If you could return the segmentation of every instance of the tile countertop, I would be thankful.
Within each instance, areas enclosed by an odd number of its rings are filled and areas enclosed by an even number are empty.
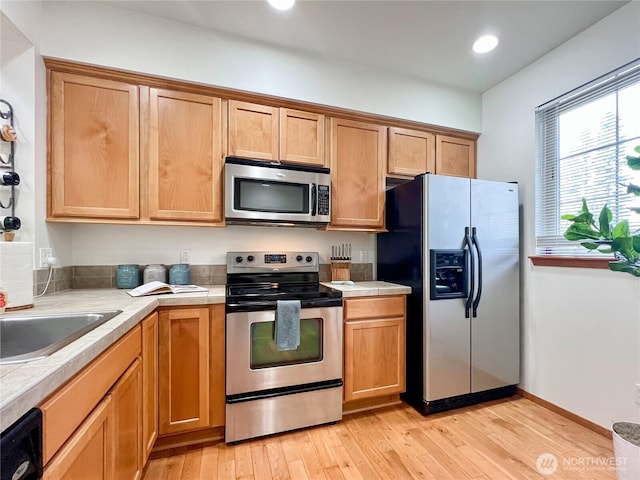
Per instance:
[[[133,298],[124,290],[108,289],[68,290],[34,299],[35,308],[3,314],[3,318],[14,316],[80,312],[93,312],[111,310],[122,310],[121,314],[106,322],[48,357],[28,362],[0,365],[0,431],[3,431],[31,408],[39,403],[77,373],[149,314],[159,306],[216,304],[225,302],[225,286],[208,286],[208,292],[157,295]]]
[[[217,304],[225,302],[225,286],[208,286],[209,292],[178,294],[167,294],[134,298],[129,296],[125,290],[107,289],[67,290],[35,299],[35,308],[7,313],[2,318],[14,316],[115,310],[123,310],[120,314],[50,356],[29,362],[0,365],[0,432],[7,428],[31,408],[39,403],[76,374],[159,306],[171,306]],[[358,282],[353,285],[334,285],[328,282],[322,284],[341,291],[344,297],[407,294],[411,291],[410,287],[379,281]]]
[[[356,282],[352,285],[337,284],[333,284],[330,282],[322,282],[323,285],[342,291],[343,298],[365,296],[394,295],[411,293],[411,288],[406,286],[382,281],[365,281],[363,282]]]

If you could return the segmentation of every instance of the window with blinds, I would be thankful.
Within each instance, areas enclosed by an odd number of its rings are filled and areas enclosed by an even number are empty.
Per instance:
[[[632,231],[640,229],[640,216],[631,211],[630,207],[639,207],[638,197],[627,193],[627,183],[640,183],[640,172],[628,169],[626,155],[638,156],[634,148],[640,144],[640,59],[618,69],[541,106],[536,109],[536,254],[577,255],[583,256],[595,253],[581,247],[579,243],[566,241],[563,235],[570,222],[561,219],[562,214],[578,214],[582,207],[582,198],[586,199],[589,209],[597,221],[601,208],[606,204],[612,212],[614,224],[627,218]]]

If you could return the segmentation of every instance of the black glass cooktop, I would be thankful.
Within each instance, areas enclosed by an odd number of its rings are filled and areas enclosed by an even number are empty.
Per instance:
[[[297,283],[294,279],[287,279],[285,274],[269,278],[269,275],[256,276],[253,281],[246,275],[232,277],[228,275],[226,291],[226,302],[227,310],[239,311],[274,310],[278,300],[301,300],[301,308],[307,308],[342,305],[342,293],[338,291],[314,282]]]

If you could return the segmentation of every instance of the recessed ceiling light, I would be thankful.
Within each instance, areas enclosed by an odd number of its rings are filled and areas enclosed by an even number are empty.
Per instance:
[[[494,49],[499,43],[498,38],[493,35],[485,35],[478,38],[474,43],[472,47],[474,52],[479,53],[486,53]]]
[[[268,0],[268,3],[273,7],[279,10],[287,10],[291,8],[294,4],[296,0]]]

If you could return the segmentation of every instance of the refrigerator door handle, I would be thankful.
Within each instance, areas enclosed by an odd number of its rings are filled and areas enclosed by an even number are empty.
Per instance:
[[[469,227],[465,227],[464,243],[463,248],[467,249],[469,257],[468,280],[468,293],[467,298],[465,304],[465,318],[470,318],[470,312],[472,305],[472,301],[474,292],[475,284],[474,259],[472,252],[472,240],[469,234]]]
[[[478,285],[476,298],[473,301],[473,307],[472,316],[477,318],[477,312],[478,306],[480,302],[482,291],[482,275],[483,271],[482,266],[482,257],[481,250],[476,232],[476,227],[472,227],[472,241],[477,253],[478,265]]]

